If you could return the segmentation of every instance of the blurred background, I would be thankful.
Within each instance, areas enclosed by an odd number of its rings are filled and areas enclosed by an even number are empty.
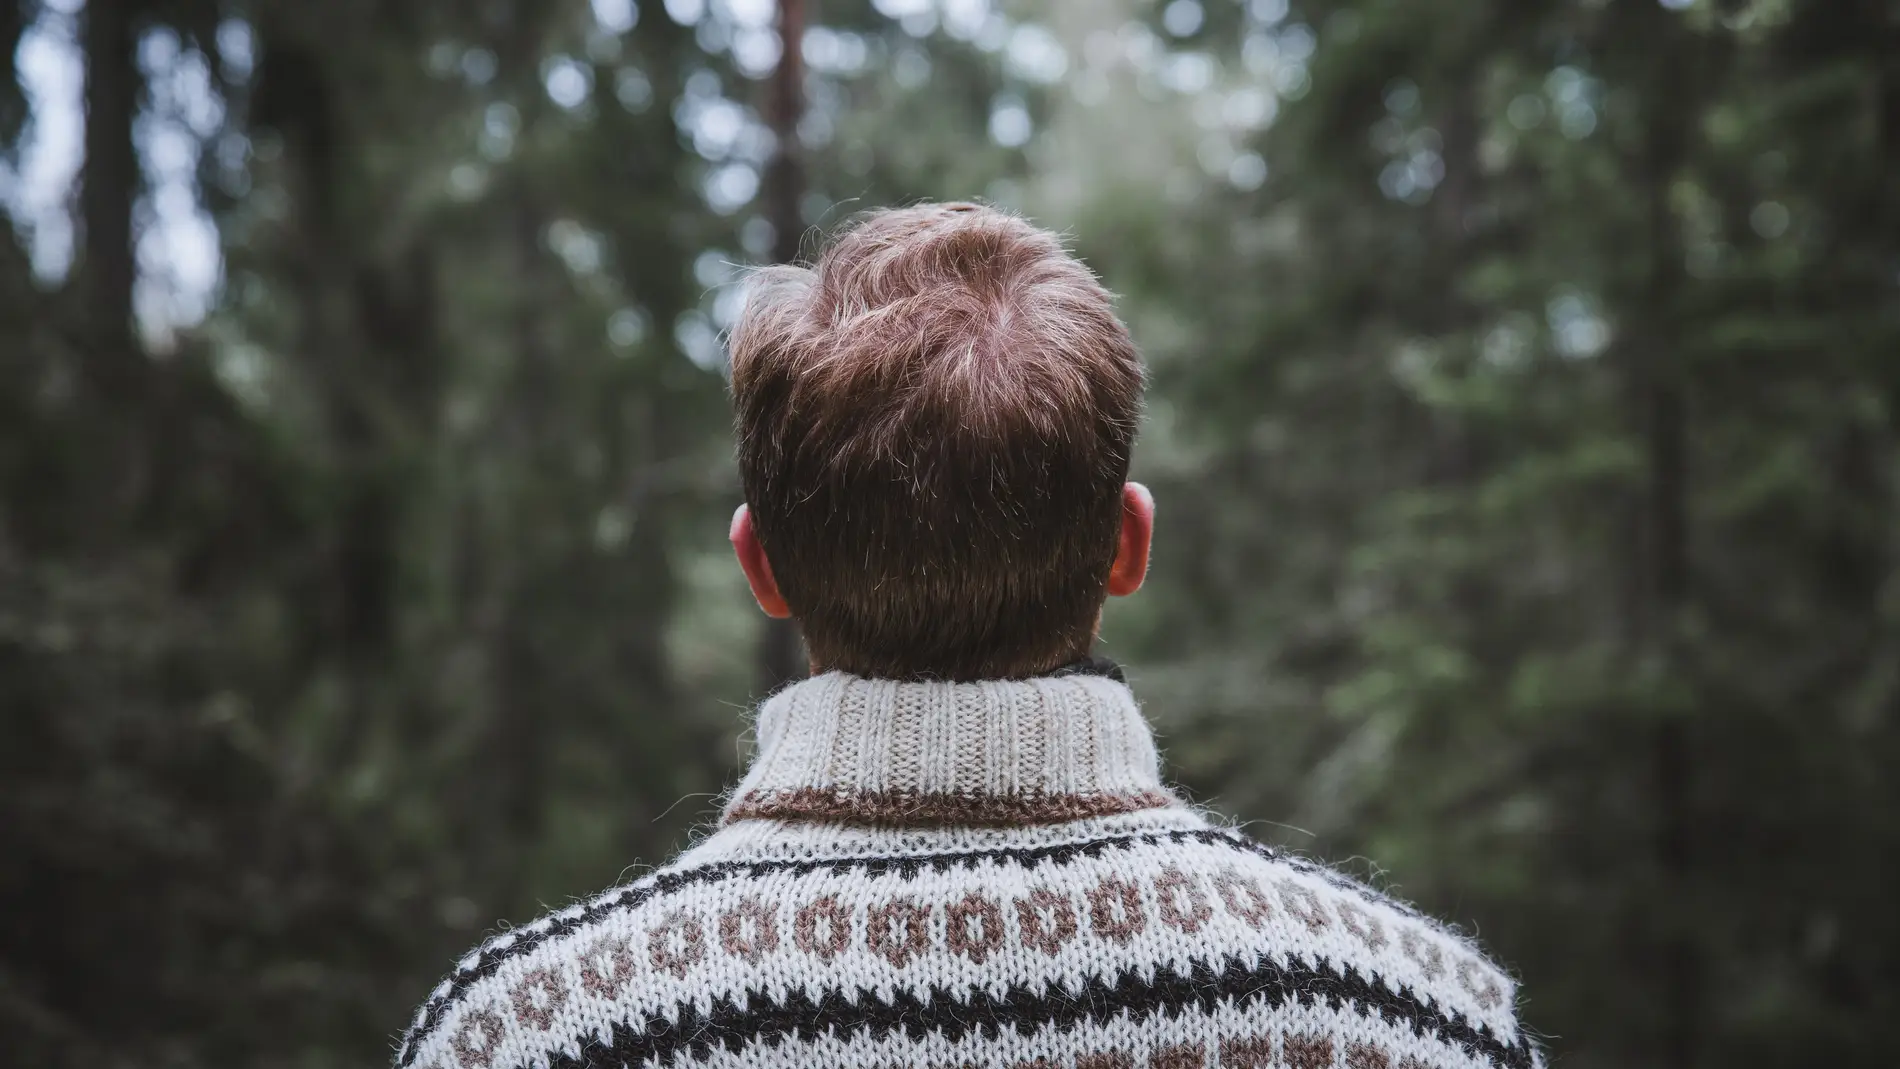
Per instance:
[[[1104,651],[1128,664],[1177,777],[1196,799],[1471,928],[1526,983],[1525,1015],[1565,1067],[1894,1066],[1900,1050],[1900,267],[1900,6],[1883,0],[4,0],[0,6],[0,621],[0,1060],[23,1066],[378,1066],[427,989],[474,940],[656,865],[706,822],[745,754],[745,708],[798,664],[795,640],[761,626],[724,541],[737,498],[721,347],[746,266],[794,256],[858,210],[928,198],[986,198],[1062,230],[1117,292],[1154,378],[1137,472],[1158,494],[1161,523],[1150,587],[1109,609]]]

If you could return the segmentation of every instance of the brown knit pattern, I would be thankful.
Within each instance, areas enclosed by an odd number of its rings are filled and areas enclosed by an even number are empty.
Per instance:
[[[865,791],[812,787],[787,791],[755,792],[743,796],[726,811],[725,823],[748,819],[846,821],[896,827],[940,827],[963,826],[998,827],[1048,824],[1136,812],[1181,804],[1175,796],[1165,790],[1080,794],[966,795],[899,790]]]

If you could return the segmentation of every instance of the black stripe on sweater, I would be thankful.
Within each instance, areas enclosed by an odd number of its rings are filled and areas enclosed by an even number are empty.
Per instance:
[[[1128,850],[1138,846],[1190,842],[1218,846],[1276,861],[1414,917],[1430,920],[1320,865],[1218,828],[1114,836],[1034,847],[1012,847],[913,855],[718,862],[690,869],[662,871],[647,882],[597,896],[575,915],[552,918],[543,926],[517,929],[511,942],[501,945],[487,944],[477,950],[474,961],[452,973],[447,992],[429,998],[402,1040],[397,1069],[411,1069],[418,1055],[417,1040],[439,1024],[449,1009],[476,983],[494,974],[502,963],[532,951],[543,942],[569,934],[613,914],[637,908],[656,898],[693,886],[788,871],[798,876],[817,871],[837,872],[860,871],[872,876],[891,874],[908,881],[925,872],[942,873],[988,861],[1010,861],[1031,870],[1043,864],[1065,865],[1079,858],[1098,858],[1110,850]]]
[[[925,998],[899,989],[888,1001],[869,989],[822,991],[815,999],[799,988],[777,1002],[761,991],[747,991],[743,1007],[731,998],[716,999],[705,1012],[689,1001],[677,1004],[675,1018],[653,1015],[640,1024],[615,1024],[609,1042],[589,1038],[578,1053],[551,1052],[549,1069],[619,1069],[656,1060],[671,1067],[683,1054],[703,1063],[717,1048],[735,1054],[754,1042],[774,1047],[785,1041],[812,1042],[824,1037],[848,1040],[865,1033],[881,1041],[900,1033],[915,1042],[935,1033],[954,1043],[976,1034],[993,1041],[1009,1030],[1027,1038],[1046,1026],[1065,1033],[1083,1023],[1104,1025],[1125,1014],[1137,1023],[1160,1014],[1172,1019],[1193,1008],[1205,1014],[1263,1003],[1273,1009],[1295,1001],[1306,1007],[1322,1001],[1333,1010],[1344,1008],[1433,1037],[1499,1069],[1533,1069],[1533,1054],[1527,1038],[1508,1045],[1483,1025],[1473,1026],[1461,1014],[1441,1012],[1407,991],[1395,992],[1349,968],[1338,972],[1323,961],[1311,967],[1296,958],[1284,965],[1265,959],[1230,959],[1222,966],[1195,961],[1185,973],[1163,964],[1149,978],[1131,966],[1112,978],[1093,977],[1077,992],[1052,982],[1038,990],[1017,984],[999,996],[977,986],[955,995],[947,988],[931,988]]]

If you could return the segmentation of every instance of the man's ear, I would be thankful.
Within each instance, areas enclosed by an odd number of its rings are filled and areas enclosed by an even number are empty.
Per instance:
[[[754,529],[747,505],[741,504],[733,515],[729,531],[729,539],[733,546],[741,568],[760,607],[769,617],[783,619],[792,616],[789,605],[779,590],[768,559]]]
[[[1144,581],[1149,562],[1154,516],[1154,502],[1151,494],[1143,484],[1128,482],[1122,489],[1122,519],[1116,555],[1108,577],[1107,593],[1113,596],[1127,596],[1137,591]]]

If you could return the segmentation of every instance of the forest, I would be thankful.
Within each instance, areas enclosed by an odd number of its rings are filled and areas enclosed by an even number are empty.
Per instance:
[[[0,0],[0,914],[0,1062],[32,1068],[385,1065],[411,1010],[470,944],[659,864],[707,824],[749,750],[746,709],[800,665],[796,636],[757,614],[724,539],[738,497],[722,348],[751,265],[806,257],[859,210],[931,199],[980,199],[1056,227],[1117,294],[1152,378],[1135,468],[1160,505],[1150,585],[1108,609],[1100,651],[1124,663],[1184,792],[1263,838],[1335,864],[1472,931],[1524,984],[1523,1016],[1563,1069],[1753,1069],[1900,1065],[1900,230],[1900,4],[1873,0]]]

